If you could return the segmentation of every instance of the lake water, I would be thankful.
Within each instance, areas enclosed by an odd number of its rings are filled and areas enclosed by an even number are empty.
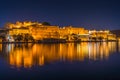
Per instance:
[[[83,42],[79,43],[70,43],[50,44],[31,44],[33,43],[25,44],[0,44],[0,80],[7,79],[14,80],[12,79],[21,80],[59,80],[57,79],[63,80],[67,80],[71,79],[75,80],[78,79],[85,80],[83,79],[91,80],[95,79],[100,80],[107,79],[120,79],[120,42]]]

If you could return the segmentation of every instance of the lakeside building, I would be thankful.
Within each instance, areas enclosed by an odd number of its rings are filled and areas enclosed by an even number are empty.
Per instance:
[[[29,29],[30,31],[31,36],[32,35],[35,40],[42,40],[48,38],[54,38],[59,39],[60,35],[59,34],[59,27],[57,26],[42,26],[44,25],[40,26],[36,27],[38,26],[31,26],[31,29]]]
[[[101,40],[105,41],[110,40],[116,40],[116,35],[111,33],[109,30],[103,30],[105,31],[102,30],[98,31],[94,30],[90,30],[89,32],[90,38],[90,40],[95,41],[96,40],[97,41]]]
[[[67,40],[70,41],[79,40],[84,41],[88,41],[89,39],[88,35],[87,37],[88,33],[88,30],[87,30],[83,28],[79,28],[71,26],[66,26],[68,27],[64,27],[60,30],[62,30],[62,31],[63,32],[59,33],[65,36],[67,36]],[[64,31],[62,29],[66,30]],[[66,34],[64,35],[64,34],[65,32]]]
[[[15,24],[11,24],[7,25],[6,29],[5,27],[6,33],[6,39],[7,39],[6,41],[33,41],[33,40],[36,41],[43,41],[47,40],[47,41],[51,40],[55,41],[56,40],[64,40],[69,42],[70,41],[103,41],[116,40],[116,35],[112,34],[110,31],[106,30],[103,31],[103,30],[98,31],[94,30],[89,30],[79,27],[68,26],[62,27],[62,28],[58,26],[44,25],[42,23],[34,22],[16,22]]]

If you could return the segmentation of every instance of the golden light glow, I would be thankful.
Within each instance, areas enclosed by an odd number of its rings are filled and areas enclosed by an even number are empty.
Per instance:
[[[18,67],[18,68],[22,66],[26,68],[30,68],[35,65],[44,66],[47,64],[45,63],[53,63],[57,61],[62,61],[66,62],[67,61],[71,62],[76,61],[83,61],[87,59],[88,60],[103,60],[108,59],[111,54],[115,52],[116,52],[117,49],[115,48],[117,47],[116,42],[97,42],[99,43],[91,42],[84,42],[80,43],[74,43],[58,44],[30,44],[21,44],[17,45],[13,44],[8,44],[11,46],[7,46],[2,49],[5,49],[7,53],[9,53],[10,54],[6,55],[6,59],[9,60],[10,65]],[[10,47],[9,49],[7,48]],[[118,51],[120,50],[119,48]],[[10,51],[7,51],[8,50]]]
[[[59,26],[41,25],[43,24],[41,23],[36,22],[32,22],[28,21],[30,22],[24,21],[26,22],[20,22],[18,21],[14,24],[12,24],[12,23],[8,25],[9,30],[8,31],[8,35],[12,36],[20,34],[25,35],[23,34],[28,34],[32,36],[35,40],[40,40],[53,38],[56,39],[64,39],[68,41],[73,41],[77,40],[84,41],[96,41],[105,40],[103,41],[112,40],[116,40],[116,36],[113,34],[109,32],[111,31],[107,30],[102,30],[98,31],[94,30],[89,30],[89,31],[83,28],[78,27],[80,28],[70,26],[62,27],[64,28],[59,28]]]

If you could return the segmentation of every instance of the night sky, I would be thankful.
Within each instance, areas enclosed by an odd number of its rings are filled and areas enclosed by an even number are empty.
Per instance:
[[[1,28],[6,22],[26,21],[33,21],[44,22],[48,22],[52,24],[53,25],[64,26],[68,26],[70,25],[78,27],[83,27],[87,29],[109,29],[111,30],[116,29],[120,29],[120,4],[119,0],[115,1],[116,0],[110,1],[112,0],[94,0],[96,1],[90,0],[0,0],[0,24]]]

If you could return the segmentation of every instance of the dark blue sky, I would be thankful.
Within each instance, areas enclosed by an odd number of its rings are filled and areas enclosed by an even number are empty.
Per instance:
[[[30,21],[34,21],[45,22],[43,21],[49,22],[54,25],[65,26],[71,25],[79,27],[84,27],[88,29],[120,29],[120,4],[119,0],[112,0],[114,1],[108,0],[71,0],[0,0],[0,25],[1,27],[7,22],[26,21],[24,20]]]

